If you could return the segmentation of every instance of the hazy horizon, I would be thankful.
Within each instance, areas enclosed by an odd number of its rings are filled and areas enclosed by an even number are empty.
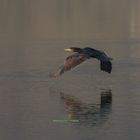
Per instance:
[[[13,39],[36,40],[59,39],[81,39],[87,40],[85,39],[102,40],[119,40],[140,39],[140,27],[139,29],[140,24],[139,11],[140,13],[139,7],[140,1],[134,0],[108,0],[104,1],[100,0],[38,0],[16,0],[12,1],[6,0],[0,0],[0,39]]]

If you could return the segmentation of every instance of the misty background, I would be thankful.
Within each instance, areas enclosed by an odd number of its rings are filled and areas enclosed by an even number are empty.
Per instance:
[[[7,0],[0,0],[0,39],[35,40],[58,39],[75,39],[79,40],[83,39],[85,40],[89,39],[98,40],[121,40],[140,39],[140,20],[139,16],[140,8],[139,10],[140,1],[138,0],[77,0],[11,0],[13,1]]]
[[[140,87],[140,0],[0,0],[0,140],[91,140],[95,139],[114,140],[140,140]],[[112,62],[113,66],[112,73],[110,74],[100,71],[100,62],[94,59],[88,60],[75,69],[62,75],[59,79],[53,79],[49,77],[50,72],[55,72],[69,54],[63,50],[72,46],[83,48],[87,46],[104,51],[109,56],[113,58]],[[63,122],[69,119],[78,119],[79,123]],[[53,120],[62,120],[63,123],[54,123]]]

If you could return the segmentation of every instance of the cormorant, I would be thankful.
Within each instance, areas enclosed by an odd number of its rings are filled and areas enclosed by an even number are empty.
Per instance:
[[[64,63],[59,69],[56,73],[52,74],[52,77],[57,77],[61,75],[65,72],[70,70],[78,65],[84,61],[91,58],[95,58],[99,60],[100,62],[100,68],[101,70],[106,72],[111,73],[112,68],[112,64],[111,62],[112,58],[109,57],[102,51],[87,47],[82,49],[83,48],[70,47],[72,48],[64,49],[66,51],[75,52],[75,53],[69,56],[65,59]]]

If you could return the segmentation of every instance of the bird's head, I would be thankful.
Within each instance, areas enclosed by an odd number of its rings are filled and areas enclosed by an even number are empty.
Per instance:
[[[70,52],[76,52],[81,53],[82,51],[82,49],[81,48],[71,47],[72,48],[65,49],[63,50]]]

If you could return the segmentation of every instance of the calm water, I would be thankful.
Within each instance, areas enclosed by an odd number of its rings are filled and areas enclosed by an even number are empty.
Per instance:
[[[103,140],[139,140],[140,136],[139,132],[140,128],[140,73],[140,51],[138,9],[138,1],[135,0],[131,3],[127,1],[108,1],[106,3],[100,0],[94,1],[90,0],[84,1],[85,0],[77,1],[74,0],[66,1],[61,0],[59,4],[56,0],[52,1],[48,0],[34,1],[20,0],[13,3],[7,0],[0,0],[1,11],[0,18],[1,19],[0,26],[1,31],[0,34],[0,139],[3,140]],[[83,47],[88,46],[105,51],[110,56],[113,58],[113,70],[111,74],[106,73],[99,70],[99,62],[96,60],[88,60],[75,69],[62,75],[59,79],[53,79],[49,77],[50,72],[54,72],[62,64],[64,59],[70,54],[62,50],[72,46]]]
[[[53,140],[59,139],[62,140],[69,139],[67,140],[106,139],[112,140],[113,139],[129,140],[133,139],[138,140],[140,137],[139,133],[140,127],[139,125],[140,121],[140,93],[139,95],[140,87],[139,83],[140,81],[139,73],[140,65],[140,57],[139,44],[135,43],[92,43],[87,45],[104,50],[114,58],[113,63],[113,71],[110,75],[99,70],[99,65],[98,61],[90,60],[82,64],[71,72],[68,72],[58,79],[53,79],[49,78],[49,72],[56,70],[63,60],[68,54],[63,51],[64,48],[71,45],[82,46],[86,45],[86,42],[75,42],[57,41],[49,42],[32,42],[4,43],[1,45],[0,58],[1,56],[0,63],[1,68],[0,71],[0,113],[0,138],[6,140],[39,140],[37,139],[46,140],[44,139]],[[67,122],[62,120],[78,120],[79,122]],[[55,49],[59,46],[59,49]]]

